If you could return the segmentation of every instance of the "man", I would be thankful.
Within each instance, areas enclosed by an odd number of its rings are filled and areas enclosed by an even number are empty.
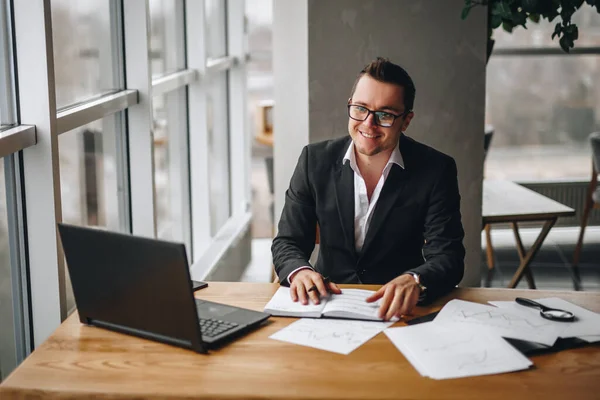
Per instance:
[[[272,244],[273,262],[282,285],[290,285],[292,299],[306,305],[309,300],[319,304],[319,296],[340,292],[337,283],[385,284],[382,288],[366,301],[371,302],[382,299],[378,315],[387,320],[409,314],[419,300],[430,300],[452,289],[463,277],[465,248],[464,250],[456,164],[452,158],[404,135],[414,115],[415,88],[412,79],[403,68],[379,57],[359,73],[348,102],[348,137],[307,145],[302,151],[288,189],[277,235]],[[320,231],[320,247],[318,260],[314,267],[308,262],[315,244],[317,223]]]

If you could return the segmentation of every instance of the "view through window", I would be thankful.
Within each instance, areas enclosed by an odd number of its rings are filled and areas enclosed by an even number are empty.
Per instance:
[[[486,123],[495,131],[485,163],[485,178],[506,179],[518,181],[575,180],[589,180],[591,168],[591,152],[588,139],[589,134],[600,129],[600,18],[594,8],[585,5],[572,17],[579,29],[579,38],[575,43],[575,49],[587,49],[586,54],[567,54],[562,52],[557,40],[552,41],[551,37],[556,22],[527,23],[528,29],[516,28],[512,35],[500,29],[494,30],[495,48],[487,66],[486,109]],[[540,48],[549,50],[540,54]]]

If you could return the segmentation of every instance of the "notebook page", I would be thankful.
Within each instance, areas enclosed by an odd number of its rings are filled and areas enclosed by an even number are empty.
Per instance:
[[[309,301],[308,305],[304,305],[299,301],[293,302],[290,295],[290,289],[286,287],[280,287],[267,304],[263,311],[276,316],[310,317],[319,318],[327,301],[326,299],[321,299],[321,303],[317,305]]]
[[[374,291],[358,289],[343,289],[341,295],[331,295],[323,310],[323,314],[327,316],[344,317],[350,318],[354,316],[357,318],[366,318],[380,321],[382,319],[377,317],[377,312],[381,301],[367,304],[366,299],[374,293]]]

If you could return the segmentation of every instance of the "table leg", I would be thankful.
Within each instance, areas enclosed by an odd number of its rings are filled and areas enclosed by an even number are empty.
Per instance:
[[[542,230],[536,240],[532,246],[521,261],[519,266],[512,279],[508,287],[511,288],[515,288],[526,271],[548,234],[550,230],[555,223],[557,219],[556,217],[546,221],[543,226]]]
[[[491,234],[491,224],[486,224],[484,227],[485,232],[486,244],[486,257],[487,261],[488,271],[485,283],[485,287],[491,287],[491,281],[493,277],[495,269],[495,262],[494,253],[492,245]]]
[[[518,228],[518,222],[512,222],[511,224],[515,238],[517,249],[518,254],[521,262],[524,260],[526,253],[519,233]],[[528,283],[529,289],[536,289],[534,279],[532,273],[531,268],[527,267],[525,270],[525,276]]]

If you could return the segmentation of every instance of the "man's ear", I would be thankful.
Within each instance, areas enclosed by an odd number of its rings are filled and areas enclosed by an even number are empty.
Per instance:
[[[412,111],[409,113],[408,113],[404,119],[402,127],[402,131],[405,131],[408,127],[409,126],[411,121],[414,116],[414,112]]]

